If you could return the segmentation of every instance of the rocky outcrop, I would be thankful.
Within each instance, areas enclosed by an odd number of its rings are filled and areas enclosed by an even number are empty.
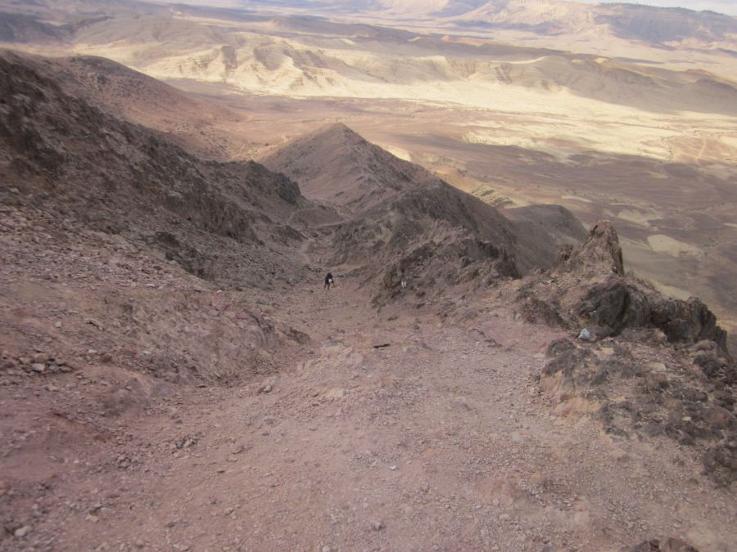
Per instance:
[[[577,307],[576,313],[584,325],[593,327],[600,337],[619,334],[627,328],[640,328],[653,327],[662,330],[671,342],[692,344],[705,340],[714,341],[724,353],[727,349],[727,333],[717,325],[716,317],[700,299],[694,298],[684,301],[665,297],[651,289],[639,285],[636,281],[618,276],[612,276],[605,281],[589,288]]]
[[[464,283],[486,284],[507,276],[519,276],[521,267],[516,256],[517,239],[512,224],[494,208],[442,182],[437,182],[420,189],[411,189],[372,208],[363,215],[340,226],[333,238],[334,264],[355,266],[364,276],[365,281],[375,289],[374,303],[379,306],[399,297],[401,293],[423,303],[427,297]],[[401,287],[402,280],[406,282],[406,288]]]
[[[586,327],[595,339],[617,336],[626,330],[655,329],[661,330],[671,343],[690,345],[707,340],[715,343],[721,355],[728,356],[726,332],[718,326],[716,317],[700,299],[694,298],[684,301],[664,296],[647,283],[625,273],[621,248],[616,230],[611,223],[604,221],[596,224],[582,247],[563,250],[559,263],[551,270],[527,279],[518,292],[521,313],[531,322],[552,323],[572,330]]]
[[[684,301],[666,297],[645,282],[625,273],[617,234],[611,223],[596,224],[587,240],[580,248],[566,251],[558,265],[545,273],[528,277],[518,289],[519,312],[529,320],[568,328],[575,336],[583,327],[590,339],[564,339],[552,343],[548,350],[549,360],[540,374],[540,387],[553,398],[562,411],[578,410],[597,419],[608,433],[624,438],[645,438],[666,437],[692,449],[701,460],[706,475],[718,484],[728,486],[737,482],[737,418],[736,403],[737,367],[727,351],[726,334],[718,325],[714,315],[703,302],[695,298]],[[685,550],[668,541],[658,544],[652,541],[635,550]]]
[[[561,272],[574,272],[584,275],[592,275],[602,272],[607,272],[622,276],[625,274],[622,250],[616,230],[612,223],[608,221],[599,221],[591,230],[587,239],[580,248],[571,250],[563,256],[557,270]]]
[[[625,339],[606,338],[594,343],[577,342],[571,339],[561,339],[550,344],[547,354],[549,359],[540,375],[540,385],[564,410],[572,399],[586,402],[585,412],[590,413],[601,422],[608,433],[624,438],[636,436],[642,438],[667,437],[693,449],[702,460],[705,474],[718,484],[728,486],[737,481],[737,412],[735,408],[735,385],[737,381],[737,366],[717,354],[715,342],[703,341],[686,351],[675,350],[660,330],[647,330],[637,339],[630,335]]]

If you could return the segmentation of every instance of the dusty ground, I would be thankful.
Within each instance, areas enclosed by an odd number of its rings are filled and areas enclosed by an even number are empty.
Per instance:
[[[149,390],[140,404],[124,401],[121,413],[93,403],[121,373],[95,362],[84,363],[72,372],[10,379],[5,372],[0,389],[4,449],[1,461],[0,498],[6,527],[0,550],[255,550],[393,550],[614,551],[655,536],[680,536],[707,552],[733,552],[737,531],[732,521],[737,513],[734,492],[715,488],[699,475],[696,460],[669,441],[629,442],[608,436],[586,418],[555,416],[535,385],[549,341],[561,335],[546,328],[525,325],[504,308],[474,307],[445,321],[434,312],[444,312],[443,305],[430,305],[414,312],[369,310],[367,296],[349,279],[338,278],[338,287],[325,294],[318,278],[285,294],[260,294],[260,303],[311,335],[311,344],[274,355],[275,373],[235,386],[174,385],[138,375],[127,384],[135,397],[137,380]]]

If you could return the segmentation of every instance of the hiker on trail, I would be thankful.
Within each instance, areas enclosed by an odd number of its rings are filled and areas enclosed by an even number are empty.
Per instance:
[[[326,291],[330,289],[334,283],[334,279],[332,274],[329,272],[325,277],[324,283],[324,287]]]

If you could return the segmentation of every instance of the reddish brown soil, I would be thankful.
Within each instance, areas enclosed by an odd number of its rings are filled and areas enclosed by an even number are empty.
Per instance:
[[[586,418],[554,416],[533,381],[545,362],[543,350],[560,333],[516,321],[508,310],[486,311],[484,305],[474,306],[472,323],[443,322],[433,312],[372,311],[367,296],[348,279],[326,294],[315,280],[281,295],[264,294],[261,301],[310,334],[313,342],[302,349],[275,353],[276,373],[241,385],[204,387],[167,384],[139,375],[124,390],[142,402],[120,400],[122,413],[106,410],[106,402],[94,403],[121,374],[113,365],[86,364],[72,373],[1,380],[3,440],[1,502],[6,532],[28,527],[25,536],[4,535],[0,550],[387,550],[520,550],[617,550],[657,535],[687,537],[706,551],[731,551],[736,538],[734,493],[716,489],[698,476],[697,461],[671,443],[615,440]],[[26,317],[40,316],[36,305],[30,305]]]

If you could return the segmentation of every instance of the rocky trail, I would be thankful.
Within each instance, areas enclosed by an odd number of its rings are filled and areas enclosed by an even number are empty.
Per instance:
[[[613,439],[587,418],[555,416],[534,381],[545,364],[545,347],[561,333],[524,324],[504,308],[488,305],[472,323],[452,324],[428,312],[376,311],[368,307],[368,297],[348,278],[329,293],[320,290],[318,281],[273,298],[273,308],[310,333],[312,340],[304,349],[276,355],[277,373],[240,386],[178,387],[139,416],[117,418],[90,444],[65,443],[59,456],[44,457],[42,450],[22,457],[35,463],[21,467],[36,478],[22,487],[24,509],[15,515],[23,523],[1,541],[1,550],[309,551],[492,550],[508,551],[619,550],[656,536],[677,535],[699,543],[703,550],[730,551],[737,539],[735,500],[728,491],[714,489],[693,477],[699,468],[671,442],[641,442]],[[29,432],[43,432],[44,417],[53,416],[54,402],[33,405],[32,388],[3,388],[3,412],[36,407]],[[9,469],[2,499],[13,493],[14,454],[5,453],[2,461]]]
[[[715,316],[701,300],[677,301],[627,273],[616,229],[604,220],[588,232],[567,210],[551,205],[518,210],[511,218],[416,167],[389,157],[345,127],[331,127],[321,139],[351,146],[336,150],[335,188],[313,187],[334,201],[349,175],[358,203],[350,202],[354,218],[342,219],[336,203],[316,203],[291,180],[256,163],[219,163],[198,158],[151,131],[95,106],[60,80],[57,61],[5,52],[0,57],[0,84],[6,100],[0,107],[0,193],[0,552],[172,551],[209,552],[497,551],[515,552],[693,552],[736,552],[737,370]],[[321,144],[314,136],[278,163],[288,167]],[[337,287],[328,292],[321,287],[326,268],[337,275]],[[366,175],[374,175],[381,194],[365,196]],[[311,164],[323,175],[322,152]],[[582,326],[590,330],[587,339],[575,339]]]

